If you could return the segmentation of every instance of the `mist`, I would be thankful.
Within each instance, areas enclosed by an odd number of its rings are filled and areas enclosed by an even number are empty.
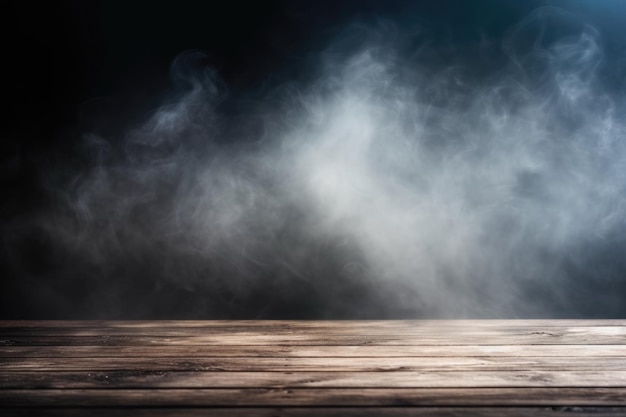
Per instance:
[[[578,14],[555,7],[539,8],[508,29],[502,39],[485,39],[460,46],[430,42],[427,27],[387,19],[353,20],[336,32],[320,49],[298,61],[303,76],[244,91],[230,88],[200,49],[183,51],[171,65],[171,86],[159,96],[159,103],[118,128],[98,125],[83,131],[70,157],[60,154],[43,168],[42,188],[51,203],[29,216],[20,228],[12,227],[11,243],[24,238],[19,233],[35,233],[44,253],[41,269],[28,267],[17,245],[5,250],[12,272],[43,301],[61,317],[308,318],[443,318],[624,317],[626,282],[626,122],[624,115],[623,56],[606,55],[604,34]]]

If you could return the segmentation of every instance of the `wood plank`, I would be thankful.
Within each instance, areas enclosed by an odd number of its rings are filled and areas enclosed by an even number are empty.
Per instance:
[[[118,389],[114,390],[98,389],[74,390],[65,389],[55,390],[0,390],[0,406],[7,407],[183,407],[264,407],[322,407],[327,406],[394,407],[426,407],[430,406],[459,407],[535,407],[539,406],[554,407],[624,407],[626,396],[626,388],[497,388],[443,389],[439,388],[399,389],[358,389],[149,389]]]
[[[516,372],[528,370],[559,371],[626,371],[626,359],[622,357],[550,357],[488,357],[484,358],[468,357],[447,357],[443,358],[405,357],[392,358],[388,357],[372,358],[353,357],[349,358],[336,357],[318,358],[313,357],[293,358],[284,357],[272,358],[251,357],[229,358],[142,358],[117,357],[107,358],[7,358],[0,363],[0,372],[26,371],[45,372],[52,371],[141,371],[145,370],[158,371],[203,371],[226,372],[389,372],[399,372],[498,371]]]
[[[116,371],[106,372],[84,371],[40,372],[9,372],[0,374],[0,389],[78,389],[101,388],[282,388],[471,388],[504,387],[626,387],[626,371],[481,371],[459,372],[455,371],[437,372],[216,372],[205,371],[191,372],[186,371],[174,372],[145,370],[141,371]]]
[[[210,357],[317,357],[367,357],[371,358],[416,357],[580,357],[626,357],[626,345],[478,345],[418,346],[414,345],[404,346],[283,346],[279,345],[265,346],[261,345],[253,346],[242,345],[238,346],[201,346],[71,346],[10,346],[0,346],[0,358],[22,357],[31,358],[97,358],[101,357],[112,358],[118,357],[141,358],[159,358],[182,357],[187,358]]]
[[[306,335],[317,336],[368,336],[372,337],[387,336],[395,337],[402,336],[424,337],[457,336],[491,336],[504,334],[512,336],[544,335],[549,336],[626,336],[626,326],[609,325],[605,326],[539,326],[535,325],[517,326],[497,325],[485,326],[427,326],[413,325],[399,326],[391,324],[387,327],[379,326],[365,326],[355,322],[354,326],[343,328],[339,326],[307,326],[235,326],[231,328],[222,326],[186,327],[167,326],[157,327],[110,326],[105,327],[91,326],[78,327],[66,326],[53,327],[41,326],[10,326],[0,327],[0,333],[5,337],[51,337],[123,336],[182,337],[197,335],[215,336],[228,335],[247,336],[251,335],[272,336]]]
[[[314,321],[303,327],[297,323],[292,326],[283,324],[267,323],[256,326],[250,326],[240,323],[230,328],[216,324],[202,327],[146,327],[111,323],[103,327],[87,326],[83,327],[65,326],[58,327],[42,326],[15,326],[13,322],[4,322],[5,326],[0,329],[0,346],[47,346],[64,345],[73,346],[96,345],[217,345],[277,345],[447,345],[453,338],[457,344],[467,345],[474,344],[479,345],[488,339],[492,345],[512,344],[517,345],[540,344],[626,344],[626,326],[609,325],[601,326],[541,326],[479,325],[475,327],[460,326],[446,320],[442,326],[420,325],[414,322],[389,323],[373,322],[349,322],[350,327],[341,322],[334,322],[324,325]]]
[[[447,334],[424,336],[404,335],[372,335],[312,334],[303,332],[285,335],[281,334],[274,335],[249,333],[243,334],[230,334],[175,336],[170,337],[158,336],[48,336],[20,336],[0,338],[0,345],[31,346],[96,346],[100,345],[117,346],[164,346],[181,345],[186,346],[195,345],[228,345],[232,346],[247,345],[339,346],[360,345],[395,346],[417,345],[428,346],[463,345],[535,345],[539,344],[550,345],[583,345],[592,343],[597,345],[608,344],[626,344],[626,334],[604,334],[600,335],[586,334],[529,333],[524,335],[509,334],[498,332],[491,335],[479,334]]]
[[[141,417],[145,416],[164,417],[174,416],[181,417],[243,417],[334,417],[362,417],[366,416],[389,417],[409,417],[413,416],[444,417],[553,417],[562,413],[573,414],[577,417],[614,417],[626,414],[626,407],[518,407],[514,408],[506,407],[389,407],[350,407],[330,408],[326,407],[304,408],[248,408],[179,408],[109,408],[90,408],[87,414],[84,408],[23,409],[3,409],[3,416],[10,417],[18,417],[35,415],[45,417],[71,417],[88,415],[95,417],[109,417],[128,416]]]

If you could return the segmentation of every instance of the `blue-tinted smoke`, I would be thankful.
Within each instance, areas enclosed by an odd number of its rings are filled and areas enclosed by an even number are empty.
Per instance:
[[[193,315],[204,317],[238,316],[393,317],[497,317],[583,315],[593,311],[587,298],[589,287],[606,315],[625,313],[620,294],[610,288],[623,288],[626,204],[626,126],[623,97],[615,81],[607,82],[605,74],[615,74],[614,59],[606,59],[600,32],[563,10],[545,7],[513,27],[503,44],[469,45],[461,58],[442,65],[430,62],[438,52],[416,38],[420,32],[386,23],[377,27],[355,23],[317,57],[313,82],[285,87],[259,98],[235,98],[214,71],[202,67],[199,52],[185,52],[172,66],[176,94],[144,123],[116,138],[86,133],[84,144],[89,163],[70,183],[54,187],[62,202],[54,212],[41,216],[41,224],[60,250],[86,282],[114,278],[118,284],[139,278],[150,283],[146,292],[172,287],[196,293]],[[483,72],[474,70],[493,52],[506,56]],[[221,110],[222,103],[229,100],[244,109],[236,115]],[[161,308],[145,301],[146,312]]]

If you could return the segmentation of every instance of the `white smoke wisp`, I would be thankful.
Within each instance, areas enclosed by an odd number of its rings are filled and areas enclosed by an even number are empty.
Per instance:
[[[273,111],[256,111],[264,126],[252,138],[238,137],[248,131],[219,113],[219,103],[227,94],[212,75],[187,74],[188,91],[176,104],[158,109],[146,124],[128,134],[116,152],[105,138],[90,136],[94,166],[77,178],[66,198],[67,205],[48,226],[62,248],[82,260],[88,274],[115,275],[153,274],[153,288],[175,286],[206,295],[196,314],[203,316],[224,316],[245,308],[255,317],[290,315],[280,308],[302,308],[315,317],[527,317],[575,311],[577,280],[613,280],[612,266],[598,269],[593,251],[622,239],[626,212],[625,187],[626,148],[623,103],[602,83],[599,75],[605,65],[599,33],[591,27],[568,20],[568,33],[553,40],[542,36],[553,20],[573,19],[560,11],[542,9],[518,26],[503,46],[510,59],[497,72],[480,77],[465,74],[460,65],[436,71],[377,34],[375,45],[365,43],[339,60],[334,52],[322,57],[321,74],[314,86],[280,95],[281,104],[272,103]]]

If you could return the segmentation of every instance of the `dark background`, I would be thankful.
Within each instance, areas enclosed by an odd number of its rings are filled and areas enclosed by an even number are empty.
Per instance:
[[[307,69],[303,63],[320,51],[350,22],[371,22],[384,18],[399,24],[421,24],[429,28],[432,43],[463,45],[485,37],[497,41],[505,36],[509,28],[540,5],[553,4],[580,13],[604,33],[608,54],[623,51],[626,4],[618,0],[574,0],[570,1],[500,0],[375,1],[371,0],[315,1],[219,1],[159,0],[57,1],[11,1],[3,3],[2,78],[3,122],[1,128],[2,158],[1,173],[2,199],[0,213],[4,247],[1,253],[0,318],[101,317],[100,313],[81,304],[81,300],[92,290],[76,281],[58,290],[64,294],[63,302],[47,298],[38,280],[24,277],[40,276],[63,260],[48,257],[49,242],[42,242],[36,234],[14,239],[15,234],[27,227],[28,219],[52,204],[43,188],[41,178],[49,164],[65,157],[71,164],[75,147],[83,133],[93,128],[122,130],[154,106],[162,92],[170,86],[170,65],[179,53],[191,49],[204,51],[208,65],[214,67],[232,92],[273,88],[286,80],[306,79]],[[172,317],[194,316],[183,303],[164,310],[163,316]],[[314,313],[301,315],[296,304],[283,306],[274,316],[320,316]],[[116,317],[142,317],[142,313],[122,307]],[[256,317],[256,306],[239,311],[239,316]],[[124,283],[127,293],[137,291],[134,283]],[[606,256],[620,258],[620,251]]]

